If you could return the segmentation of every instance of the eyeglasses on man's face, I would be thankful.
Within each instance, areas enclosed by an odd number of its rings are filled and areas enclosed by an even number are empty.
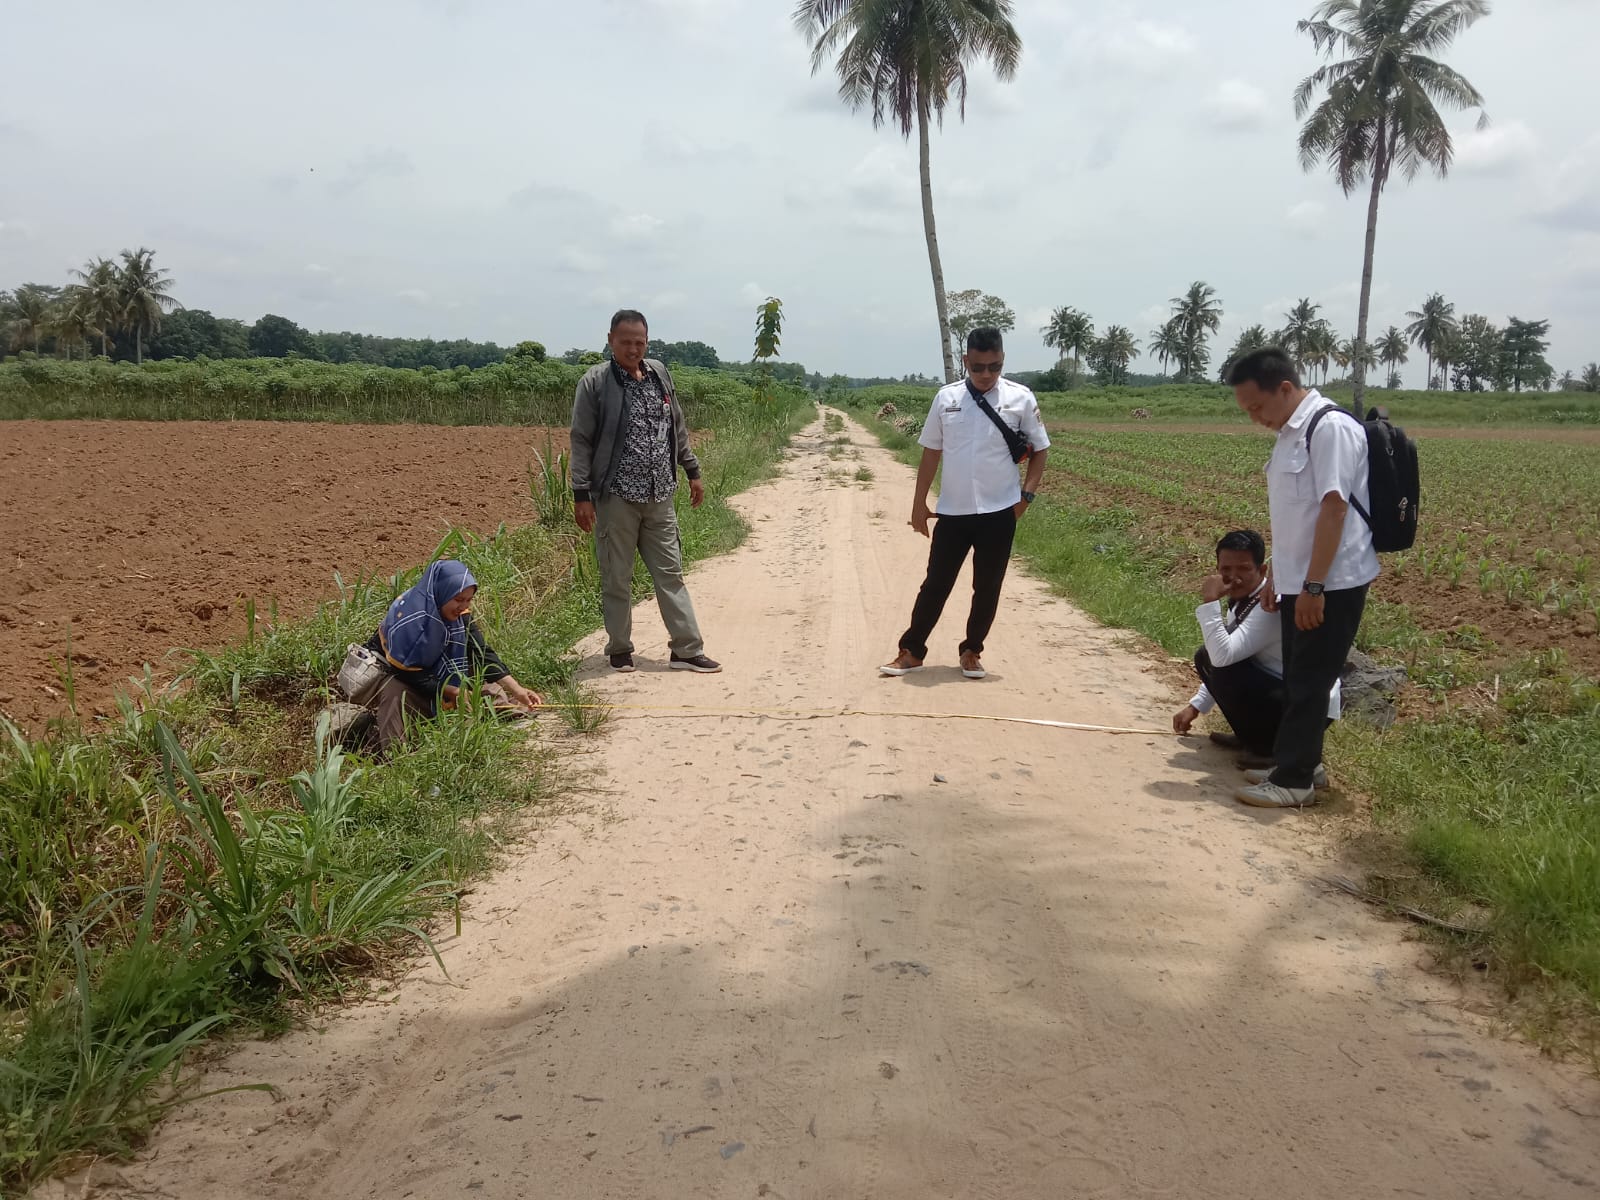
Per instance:
[[[991,375],[1000,373],[1003,369],[1003,359],[989,362],[968,362],[969,373],[974,376],[981,375]]]

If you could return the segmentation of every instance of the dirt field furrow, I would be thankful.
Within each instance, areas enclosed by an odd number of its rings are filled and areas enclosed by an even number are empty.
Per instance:
[[[566,446],[566,430],[243,422],[0,421],[0,535],[20,588],[0,602],[0,658],[13,668],[0,683],[0,711],[33,726],[66,710],[62,673],[69,656],[81,714],[112,712],[111,697],[149,662],[160,678],[173,675],[172,647],[213,647],[243,635],[245,599],[254,599],[264,620],[275,600],[284,616],[304,616],[332,592],[335,572],[351,580],[363,571],[386,575],[426,560],[452,525],[483,532],[533,515],[527,474],[534,446]]]

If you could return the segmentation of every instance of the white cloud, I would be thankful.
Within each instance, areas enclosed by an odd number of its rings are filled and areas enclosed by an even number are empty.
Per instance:
[[[30,223],[14,219],[0,219],[0,237],[30,238],[33,233],[33,227]]]
[[[1546,223],[1562,228],[1586,232],[1600,232],[1600,136],[1594,136],[1563,159],[1545,182],[1542,196],[1535,207],[1536,215]]]
[[[681,291],[669,290],[654,295],[649,302],[649,307],[652,312],[668,312],[681,311],[687,307],[689,300],[688,295]]]
[[[762,287],[754,282],[747,282],[740,290],[739,294],[741,301],[748,305],[758,305],[764,303],[768,297],[772,294],[770,290]]]
[[[1195,40],[1182,26],[1143,18],[1103,26],[1088,35],[1087,46],[1092,57],[1112,66],[1148,75],[1159,74],[1192,57],[1196,51]]]
[[[395,293],[397,297],[419,305],[427,305],[430,296],[425,290],[418,288],[406,288]]]
[[[1518,173],[1533,163],[1539,152],[1539,139],[1527,125],[1519,121],[1509,121],[1480,130],[1476,128],[1457,140],[1455,164],[1460,171],[1477,174],[1505,176]]]
[[[1303,237],[1310,238],[1320,237],[1326,227],[1328,212],[1325,205],[1316,201],[1304,201],[1294,205],[1287,211],[1285,219],[1290,230]]]
[[[314,276],[326,276],[332,273],[331,269],[316,263],[309,263],[304,269],[306,274]]]
[[[1261,129],[1268,123],[1272,109],[1266,94],[1259,87],[1239,79],[1229,79],[1221,82],[1206,100],[1203,107],[1212,124],[1222,130],[1241,131]]]
[[[637,213],[628,215],[619,215],[612,220],[610,226],[611,232],[615,237],[627,241],[644,241],[649,239],[666,225],[663,220],[647,213]]]
[[[562,248],[557,257],[557,265],[564,270],[580,274],[597,274],[605,270],[606,262],[601,257],[583,248],[569,245]]]

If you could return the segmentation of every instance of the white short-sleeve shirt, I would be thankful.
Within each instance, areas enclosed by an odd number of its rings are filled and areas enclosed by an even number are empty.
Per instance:
[[[989,514],[1013,507],[1021,500],[1020,474],[1003,437],[990,418],[979,408],[964,380],[947,385],[937,393],[919,439],[922,447],[943,452],[942,475],[937,511],[942,516]],[[1050,445],[1036,398],[1028,388],[1003,378],[984,396],[992,408],[1036,450],[1047,450]]]
[[[1359,422],[1337,413],[1321,418],[1308,450],[1305,434],[1311,418],[1319,409],[1338,407],[1312,388],[1279,433],[1266,469],[1272,534],[1272,576],[1278,593],[1297,596],[1308,578],[1315,531],[1323,498],[1335,492],[1348,502],[1354,500],[1370,513],[1367,435]],[[1371,583],[1381,571],[1367,522],[1352,504],[1347,511],[1341,541],[1323,585],[1329,590],[1349,589]]]

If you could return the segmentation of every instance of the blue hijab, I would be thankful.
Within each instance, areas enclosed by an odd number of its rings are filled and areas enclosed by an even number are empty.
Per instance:
[[[428,566],[417,583],[392,602],[380,626],[380,640],[390,664],[403,670],[430,673],[447,683],[457,684],[468,670],[466,617],[446,622],[440,608],[466,589],[476,587],[478,583],[464,564],[455,560],[438,560]]]

